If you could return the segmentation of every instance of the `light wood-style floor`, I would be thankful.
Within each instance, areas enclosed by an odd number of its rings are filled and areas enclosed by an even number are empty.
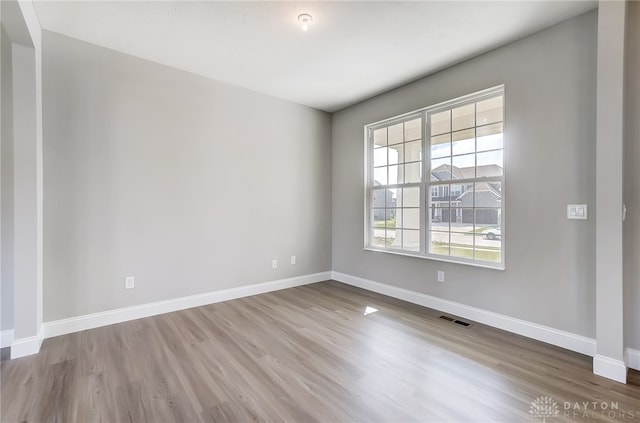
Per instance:
[[[84,422],[137,422],[260,421],[323,422],[356,421],[368,422],[455,421],[541,422],[546,412],[546,422],[575,421],[640,421],[640,376],[632,370],[626,386],[592,375],[591,358],[478,324],[466,327],[440,319],[441,313],[330,281],[163,315],[48,339],[37,356],[2,361],[1,421]],[[532,401],[544,396],[558,405],[558,416],[553,408],[543,408],[538,418],[530,413]],[[378,312],[364,316],[366,306],[376,307]],[[571,410],[565,410],[565,402],[571,403]]]

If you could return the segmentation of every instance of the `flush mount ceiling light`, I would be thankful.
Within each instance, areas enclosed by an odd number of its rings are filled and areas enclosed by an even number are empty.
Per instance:
[[[303,13],[299,15],[297,19],[300,24],[303,31],[308,31],[310,23],[313,22],[313,18],[310,14],[304,13]]]

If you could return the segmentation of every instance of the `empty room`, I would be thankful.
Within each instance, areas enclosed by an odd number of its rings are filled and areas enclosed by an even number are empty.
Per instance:
[[[7,422],[638,422],[640,416],[640,1],[619,1],[66,1],[0,0],[1,41],[0,260],[0,422]]]

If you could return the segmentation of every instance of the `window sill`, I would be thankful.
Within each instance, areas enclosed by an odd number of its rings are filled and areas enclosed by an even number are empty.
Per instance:
[[[410,257],[450,263],[462,265],[501,271],[505,271],[505,265],[502,263],[491,264],[489,263],[485,264],[477,262],[466,261],[450,259],[444,256],[423,255],[418,253],[414,254],[407,252],[395,250],[382,249],[378,249],[370,247],[364,247],[365,251]]]

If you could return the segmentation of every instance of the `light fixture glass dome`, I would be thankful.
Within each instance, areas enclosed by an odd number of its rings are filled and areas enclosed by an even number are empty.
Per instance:
[[[313,17],[309,14],[305,13],[301,13],[303,14],[298,15],[298,21],[301,25],[302,30],[304,31],[308,31],[310,23],[313,22]]]

